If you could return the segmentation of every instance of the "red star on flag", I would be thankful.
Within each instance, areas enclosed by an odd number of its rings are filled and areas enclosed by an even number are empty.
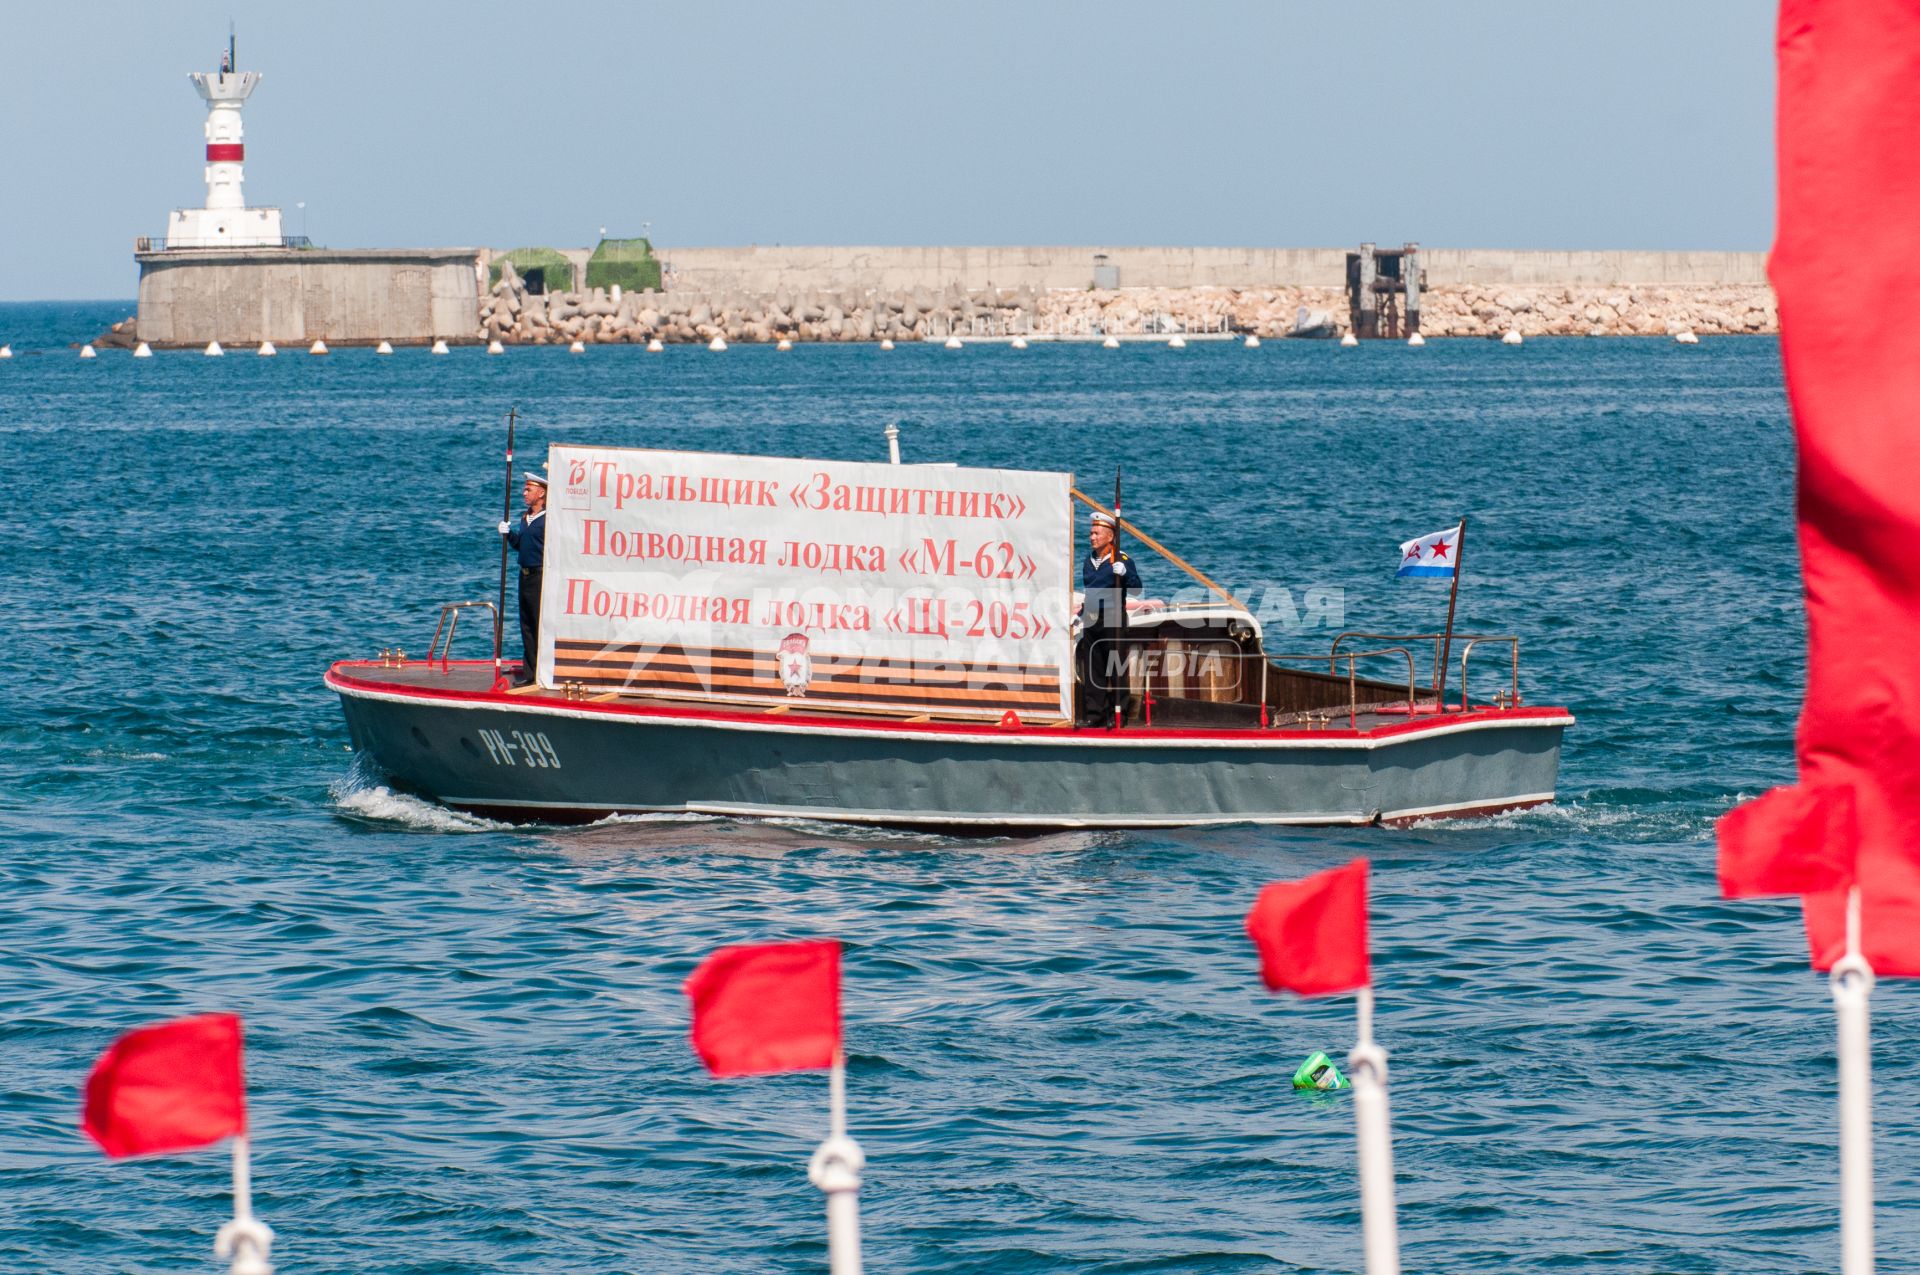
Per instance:
[[[1434,543],[1431,547],[1432,551],[1432,556],[1437,559],[1446,557],[1450,546],[1446,542],[1443,541]]]

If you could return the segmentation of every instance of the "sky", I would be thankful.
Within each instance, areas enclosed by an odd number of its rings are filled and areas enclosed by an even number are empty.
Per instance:
[[[286,230],[330,247],[590,246],[600,235],[650,235],[662,247],[746,244],[970,244],[1332,246],[1413,240],[1435,248],[1766,249],[1772,232],[1773,6],[1762,0],[1388,0],[1137,3],[1133,0],[518,5],[486,2],[287,3],[100,0],[86,4],[0,5],[0,125],[10,189],[0,200],[0,300],[131,298],[137,289],[134,237],[163,235],[169,210],[204,202],[202,105],[186,74],[215,68],[233,19],[242,67],[266,76],[245,110],[247,202],[284,208]]]

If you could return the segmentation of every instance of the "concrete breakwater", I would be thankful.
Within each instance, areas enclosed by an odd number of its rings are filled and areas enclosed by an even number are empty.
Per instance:
[[[1292,331],[1302,311],[1323,317],[1336,335],[1349,327],[1344,251],[1328,249],[1118,248],[686,248],[664,252],[660,292],[569,287],[581,274],[570,267],[559,290],[551,271],[529,288],[509,256],[482,249],[334,250],[275,248],[141,251],[138,322],[115,336],[165,347],[284,345],[500,341],[504,343],[912,340],[981,337],[1247,333],[1269,338]],[[1569,334],[1774,332],[1776,312],[1759,253],[1613,252],[1424,249],[1421,329],[1428,337]],[[592,263],[583,249],[564,259]]]
[[[601,289],[535,295],[508,271],[480,302],[479,338],[513,344],[730,342],[855,342],[1063,336],[1240,333],[1277,338],[1293,330],[1303,317],[1328,319],[1337,334],[1350,327],[1345,291],[1326,287],[1258,288],[1197,287],[1078,290],[924,288],[622,293]],[[1497,337],[1512,329],[1524,335],[1657,335],[1691,331],[1701,335],[1777,332],[1775,299],[1763,283],[1660,286],[1460,286],[1431,288],[1422,294],[1421,331],[1430,337]]]

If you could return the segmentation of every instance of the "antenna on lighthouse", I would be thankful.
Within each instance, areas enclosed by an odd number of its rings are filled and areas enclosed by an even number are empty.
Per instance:
[[[235,28],[234,22],[230,18],[229,29],[229,45],[226,62],[223,71],[231,71],[237,68],[237,50]]]

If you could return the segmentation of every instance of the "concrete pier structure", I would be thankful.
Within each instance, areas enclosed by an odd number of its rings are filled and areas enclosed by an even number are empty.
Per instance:
[[[271,247],[198,251],[150,248],[135,253],[140,269],[137,338],[156,347],[249,344],[306,344],[318,339],[337,344],[473,339],[485,253],[477,248],[362,250],[299,249]]]

